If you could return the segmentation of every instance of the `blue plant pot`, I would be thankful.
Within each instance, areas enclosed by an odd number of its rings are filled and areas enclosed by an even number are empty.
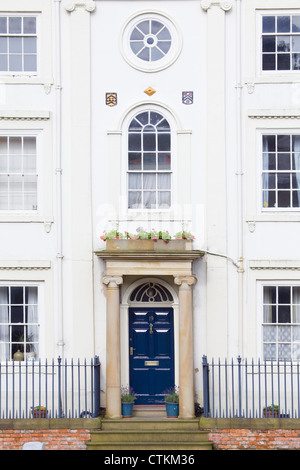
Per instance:
[[[125,417],[131,417],[132,415],[133,403],[121,403],[122,411],[122,416]]]
[[[165,403],[166,405],[166,409],[167,417],[173,418],[177,418],[179,414],[179,403]]]

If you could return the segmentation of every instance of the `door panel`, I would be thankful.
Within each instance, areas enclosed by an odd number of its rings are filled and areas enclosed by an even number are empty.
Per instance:
[[[130,385],[137,395],[136,404],[162,404],[164,401],[164,391],[174,385],[174,341],[173,312],[172,308],[163,309],[149,308],[129,308],[129,315],[130,379]]]

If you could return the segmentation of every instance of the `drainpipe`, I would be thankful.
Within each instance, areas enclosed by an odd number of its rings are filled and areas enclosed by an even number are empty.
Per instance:
[[[242,82],[242,56],[241,52],[242,36],[241,23],[242,19],[241,10],[241,4],[242,0],[236,0],[236,75],[236,122],[237,162],[237,169],[236,173],[237,177],[238,230],[238,314],[238,322],[239,326],[238,331],[238,354],[243,356],[244,350],[244,259],[243,226],[243,162],[242,139],[242,91],[243,87]]]
[[[56,225],[57,239],[57,252],[56,256],[57,262],[57,302],[58,328],[57,339],[58,353],[60,357],[63,357],[64,350],[63,327],[63,268],[62,264],[63,260],[62,247],[62,179],[61,156],[61,117],[62,109],[61,96],[62,92],[61,81],[61,0],[54,0],[55,6],[55,38],[56,42],[55,47],[55,80],[56,102],[56,167],[55,171],[56,179],[57,215]]]

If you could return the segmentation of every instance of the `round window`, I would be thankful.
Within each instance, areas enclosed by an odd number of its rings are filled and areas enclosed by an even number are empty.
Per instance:
[[[138,23],[134,28],[130,36],[130,46],[133,53],[141,60],[150,62],[157,61],[165,57],[168,53],[171,47],[172,39],[169,29],[162,22],[150,19]]]
[[[181,40],[178,28],[169,18],[165,17],[161,14],[147,13],[133,17],[123,28],[121,44],[124,57],[129,64],[138,69],[151,72],[160,70],[168,66],[175,61],[181,49]]]

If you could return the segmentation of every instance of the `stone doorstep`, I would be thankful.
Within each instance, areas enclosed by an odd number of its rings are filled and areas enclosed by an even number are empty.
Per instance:
[[[87,445],[87,450],[95,450],[99,449],[106,450],[207,450],[212,450],[212,443],[208,438],[208,431],[199,430],[199,419],[184,420],[175,418],[161,418],[156,416],[151,418],[137,417],[118,419],[110,419],[104,418],[101,423],[101,430],[91,430],[91,438]]]

